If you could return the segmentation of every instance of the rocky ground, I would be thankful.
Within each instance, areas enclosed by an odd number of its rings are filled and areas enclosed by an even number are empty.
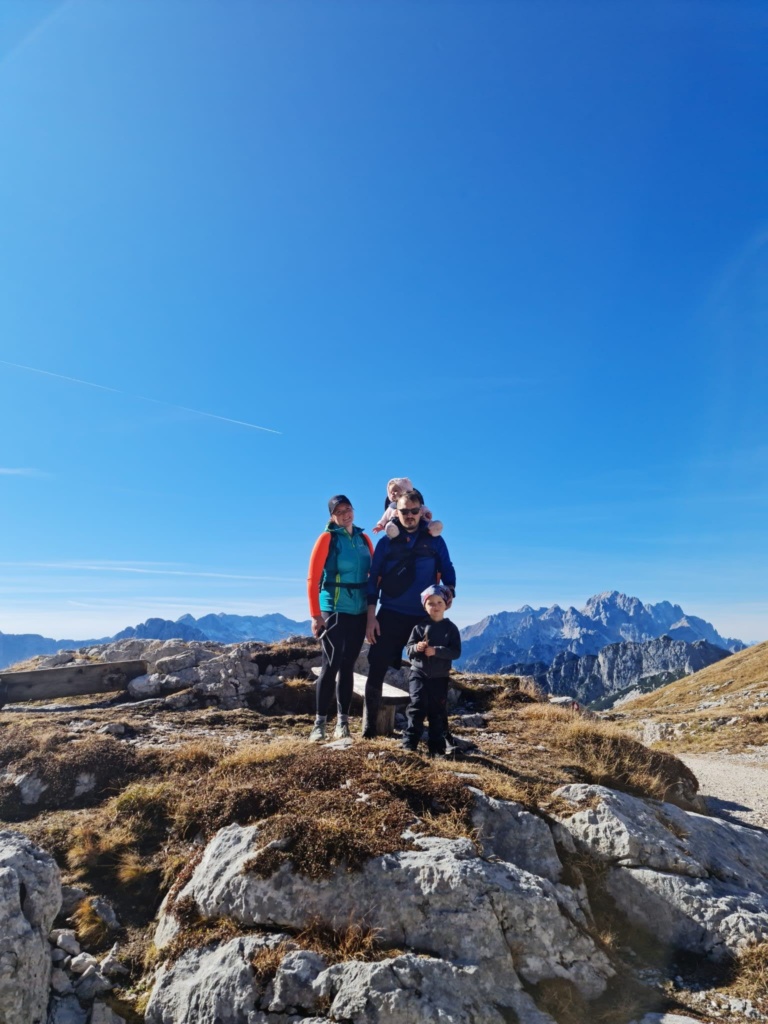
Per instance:
[[[131,642],[66,655],[71,660],[147,659],[148,673],[131,684],[131,694],[23,705],[0,710],[0,1024],[217,1024],[326,1024],[330,1021],[366,1024],[627,1024],[667,1012],[701,1021],[768,1020],[768,836],[762,831],[703,813],[694,773],[672,755],[651,750],[612,727],[542,704],[514,678],[456,676],[451,691],[451,724],[458,740],[456,759],[440,763],[400,750],[395,739],[308,745],[317,644],[305,640],[276,645]]]

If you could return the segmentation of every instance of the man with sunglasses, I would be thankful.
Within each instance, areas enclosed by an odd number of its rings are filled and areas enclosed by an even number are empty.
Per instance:
[[[400,531],[397,537],[382,537],[375,549],[368,582],[368,613],[366,637],[371,646],[368,654],[369,672],[365,690],[363,724],[363,738],[370,739],[376,735],[376,719],[381,702],[382,686],[387,669],[391,664],[399,667],[403,649],[414,626],[425,618],[420,595],[429,586],[441,583],[455,595],[456,574],[444,539],[429,535],[428,524],[422,519],[423,497],[416,489],[405,492],[397,501],[396,515]],[[376,607],[378,600],[380,604],[377,616]]]

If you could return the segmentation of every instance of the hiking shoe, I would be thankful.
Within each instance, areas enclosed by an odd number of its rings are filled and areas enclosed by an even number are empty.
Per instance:
[[[376,736],[375,731],[369,728],[365,728],[362,732],[362,739],[367,740],[373,740]]]
[[[418,748],[418,745],[407,741],[401,742],[401,749],[411,752],[416,752]]]
[[[351,738],[349,726],[347,722],[338,722],[334,731],[334,740]]]
[[[325,723],[321,723],[314,726],[309,736],[309,742],[316,742],[325,741],[327,737],[326,734],[326,727]]]

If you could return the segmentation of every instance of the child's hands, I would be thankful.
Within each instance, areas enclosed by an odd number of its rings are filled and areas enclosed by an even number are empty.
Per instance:
[[[420,653],[422,653],[426,651],[428,647],[428,643],[426,640],[419,641],[416,646],[416,650]]]
[[[372,532],[373,534],[377,534],[383,531],[385,527],[377,524],[372,528]]]
[[[436,652],[436,648],[432,646],[427,646],[424,652],[427,657],[431,657],[435,656]]]

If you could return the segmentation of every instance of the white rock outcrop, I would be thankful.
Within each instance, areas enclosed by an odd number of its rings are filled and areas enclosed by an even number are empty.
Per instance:
[[[146,1024],[179,1024],[183,1021],[196,1024],[212,1024],[224,1020],[229,1024],[249,1024],[249,1014],[257,1009],[262,993],[250,961],[260,949],[274,947],[288,937],[284,935],[263,936],[251,935],[233,939],[219,946],[209,946],[184,952],[171,967],[161,967],[145,1015]]]
[[[0,1024],[39,1024],[45,1017],[48,1001],[52,967],[48,933],[61,905],[61,888],[59,871],[52,857],[37,848],[23,836],[10,831],[0,831]]]
[[[408,949],[432,960],[400,966],[410,976],[418,969],[437,991],[442,984],[458,992],[466,985],[469,1001],[494,990],[498,1006],[513,1010],[526,1001],[520,978],[531,984],[552,979],[570,981],[587,1000],[601,995],[614,970],[589,935],[583,907],[575,891],[501,858],[503,828],[495,830],[495,853],[485,860],[469,840],[413,836],[414,848],[370,859],[359,872],[338,871],[319,883],[298,874],[288,862],[266,879],[244,869],[244,864],[259,850],[258,827],[230,825],[214,836],[189,882],[177,896],[194,900],[202,918],[228,917],[245,926],[300,931],[316,921],[341,931],[353,921],[375,930],[381,945]],[[352,998],[350,986],[358,987],[362,969],[357,963],[346,972],[332,967],[323,992],[344,1005]],[[521,830],[533,836],[535,829],[516,806],[498,802],[495,810],[480,802],[479,815],[495,814],[511,832],[516,815]],[[404,1021],[417,1010],[414,993],[400,996],[402,1015],[388,1017],[372,1010],[356,1020]],[[170,911],[164,911],[154,940],[159,947],[165,945],[179,928]],[[553,841],[541,835],[543,869],[555,874]],[[399,989],[391,970],[380,975]],[[468,1009],[466,1017],[456,1016],[451,1020],[473,1020]],[[364,969],[380,977],[371,964]],[[531,1021],[547,1018],[530,1016]]]
[[[633,924],[642,927],[670,946],[717,959],[768,939],[768,836],[762,831],[682,810],[672,804],[657,804],[599,786],[571,785],[559,789],[556,794],[574,805],[577,813],[561,820],[559,827],[580,848],[608,865],[604,885],[621,912]]]

